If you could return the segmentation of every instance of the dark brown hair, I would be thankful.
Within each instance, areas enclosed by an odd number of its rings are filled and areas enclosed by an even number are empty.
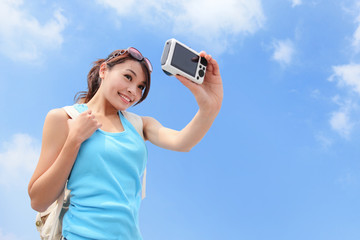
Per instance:
[[[118,64],[120,64],[128,60],[131,60],[140,62],[146,80],[145,85],[141,99],[134,105],[136,105],[140,103],[145,100],[149,92],[150,88],[151,76],[149,71],[144,60],[140,61],[136,60],[130,55],[127,52],[123,54],[116,57],[112,58],[113,54],[120,50],[116,50],[110,54],[106,59],[100,59],[94,62],[93,61],[93,66],[89,72],[87,76],[88,90],[86,91],[81,91],[76,94],[74,98],[77,103],[85,103],[89,102],[96,93],[99,88],[101,83],[101,78],[100,80],[99,73],[100,67],[102,63],[106,62],[107,69],[111,70],[112,67]],[[107,61],[110,57],[111,59]]]

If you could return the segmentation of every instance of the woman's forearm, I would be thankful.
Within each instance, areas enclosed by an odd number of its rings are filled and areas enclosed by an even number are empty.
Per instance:
[[[215,119],[218,114],[219,110],[204,111],[200,109],[186,127],[177,133],[177,139],[176,144],[179,151],[189,151],[196,145],[197,145],[206,134],[212,125]]]

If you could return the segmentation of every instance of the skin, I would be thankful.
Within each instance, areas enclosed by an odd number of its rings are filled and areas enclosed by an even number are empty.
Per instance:
[[[28,188],[32,208],[39,212],[45,211],[58,197],[63,190],[76,158],[82,142],[89,138],[98,128],[108,132],[120,132],[124,130],[117,114],[119,110],[125,110],[140,100],[144,85],[145,77],[139,62],[130,60],[114,66],[110,71],[105,64],[101,65],[99,74],[102,81],[99,89],[95,95],[87,104],[89,110],[82,113],[75,119],[70,119],[63,109],[54,109],[47,114],[44,124],[41,152],[38,164],[30,181]],[[145,139],[160,147],[171,150],[186,152],[191,150],[206,134],[219,112],[221,107],[223,96],[223,87],[218,64],[212,57],[204,52],[199,53],[208,60],[207,70],[203,84],[199,85],[181,76],[175,76],[179,81],[193,93],[200,109],[191,121],[180,131],[173,130],[165,127],[155,119],[151,117],[142,117],[144,135]]]

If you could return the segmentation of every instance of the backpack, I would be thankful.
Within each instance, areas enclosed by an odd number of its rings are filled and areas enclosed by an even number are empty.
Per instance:
[[[36,227],[40,234],[40,238],[43,240],[60,240],[62,235],[62,220],[64,215],[69,208],[70,200],[70,189],[69,191],[66,186],[64,190],[55,202],[49,206],[46,211],[37,213],[36,220]],[[143,132],[143,123],[141,117],[135,114],[126,111],[122,111],[122,113],[127,120],[131,123],[142,138],[144,139]],[[72,106],[66,106],[62,108],[66,111],[66,112],[70,118],[75,119],[80,113]],[[146,195],[145,193],[146,189],[146,168],[145,168],[142,181],[142,199],[144,199]]]

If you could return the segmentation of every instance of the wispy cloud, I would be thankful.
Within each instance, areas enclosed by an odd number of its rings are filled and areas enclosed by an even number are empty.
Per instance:
[[[335,178],[335,183],[336,185],[340,185],[341,187],[345,187],[354,186],[358,185],[359,181],[359,175],[354,173],[351,169],[346,169],[336,180]]]
[[[333,66],[333,75],[328,79],[331,81],[337,81],[339,87],[347,87],[352,91],[357,92],[360,96],[360,64],[346,64],[348,65]]]
[[[291,40],[287,39],[285,40],[276,40],[273,42],[273,46],[274,52],[272,58],[283,66],[285,66],[290,65],[293,59],[295,52],[294,44]]]
[[[332,113],[329,121],[332,129],[339,133],[343,137],[348,139],[351,133],[356,126],[359,121],[353,119],[352,115],[357,115],[358,110],[358,106],[356,103],[359,98],[360,94],[360,64],[347,64],[349,65],[333,66],[333,74],[329,77],[329,81],[337,82],[337,86],[340,88],[346,89],[345,94],[340,95],[336,95],[332,100],[339,106],[338,110]]]
[[[36,18],[22,8],[23,2],[22,0],[17,0],[13,1],[7,0],[2,0],[0,3],[0,53],[10,58],[15,61],[31,61],[38,60],[44,55],[44,51],[60,47],[63,42],[62,32],[68,20],[62,15],[61,10],[56,10],[53,15],[53,18],[44,24],[40,24]]]
[[[139,18],[142,23],[151,24],[157,28],[170,29],[173,33],[203,44],[218,52],[222,52],[241,34],[245,35],[254,33],[262,27],[265,21],[265,17],[262,8],[261,0],[255,0],[251,1],[245,0],[224,0],[220,2],[215,0],[201,0],[197,1],[185,0],[160,0],[155,2],[135,0],[129,1],[105,0],[97,0],[97,2],[103,6],[111,8],[115,10],[119,17],[127,17],[130,12]]]
[[[333,99],[335,103],[339,106],[338,110],[332,112],[329,121],[332,129],[339,133],[343,138],[349,138],[352,132],[356,129],[359,124],[358,116],[360,115],[359,108],[357,103],[359,99],[360,95],[360,63],[347,63],[349,64],[338,65],[332,67],[333,74],[327,79],[332,82],[336,82],[339,89],[346,90],[342,93],[337,94]],[[356,55],[360,50],[360,15],[358,15],[355,22],[357,28],[356,29],[353,35],[352,43],[352,47]],[[360,10],[360,4],[359,0],[356,4],[355,2],[356,8]]]
[[[344,109],[341,109],[337,111],[332,113],[331,115],[330,122],[332,129],[339,133],[342,137],[347,138],[348,138],[354,125],[351,121],[350,118],[349,111]]]
[[[357,27],[353,35],[352,45],[356,52],[360,52],[360,13],[356,20]],[[360,6],[359,8],[360,11]],[[360,3],[358,4],[360,5]]]
[[[315,139],[316,137],[316,139],[321,145],[323,149],[327,149],[332,146],[333,142],[333,140],[329,137],[325,136],[324,134],[320,132],[321,133],[316,134]]]
[[[359,107],[355,98],[348,96],[343,96],[337,95],[332,98],[333,102],[339,106],[338,110],[331,112],[329,122],[332,129],[338,133],[338,134],[346,139],[349,139],[353,130],[359,125],[359,120],[356,120],[359,114]]]
[[[0,186],[11,187],[9,186],[20,185],[26,183],[34,170],[39,157],[40,151],[40,145],[37,140],[26,134],[15,134],[9,140],[2,143],[0,151]]]
[[[294,0],[290,1],[292,2],[292,7],[295,7],[302,4],[302,0]]]

